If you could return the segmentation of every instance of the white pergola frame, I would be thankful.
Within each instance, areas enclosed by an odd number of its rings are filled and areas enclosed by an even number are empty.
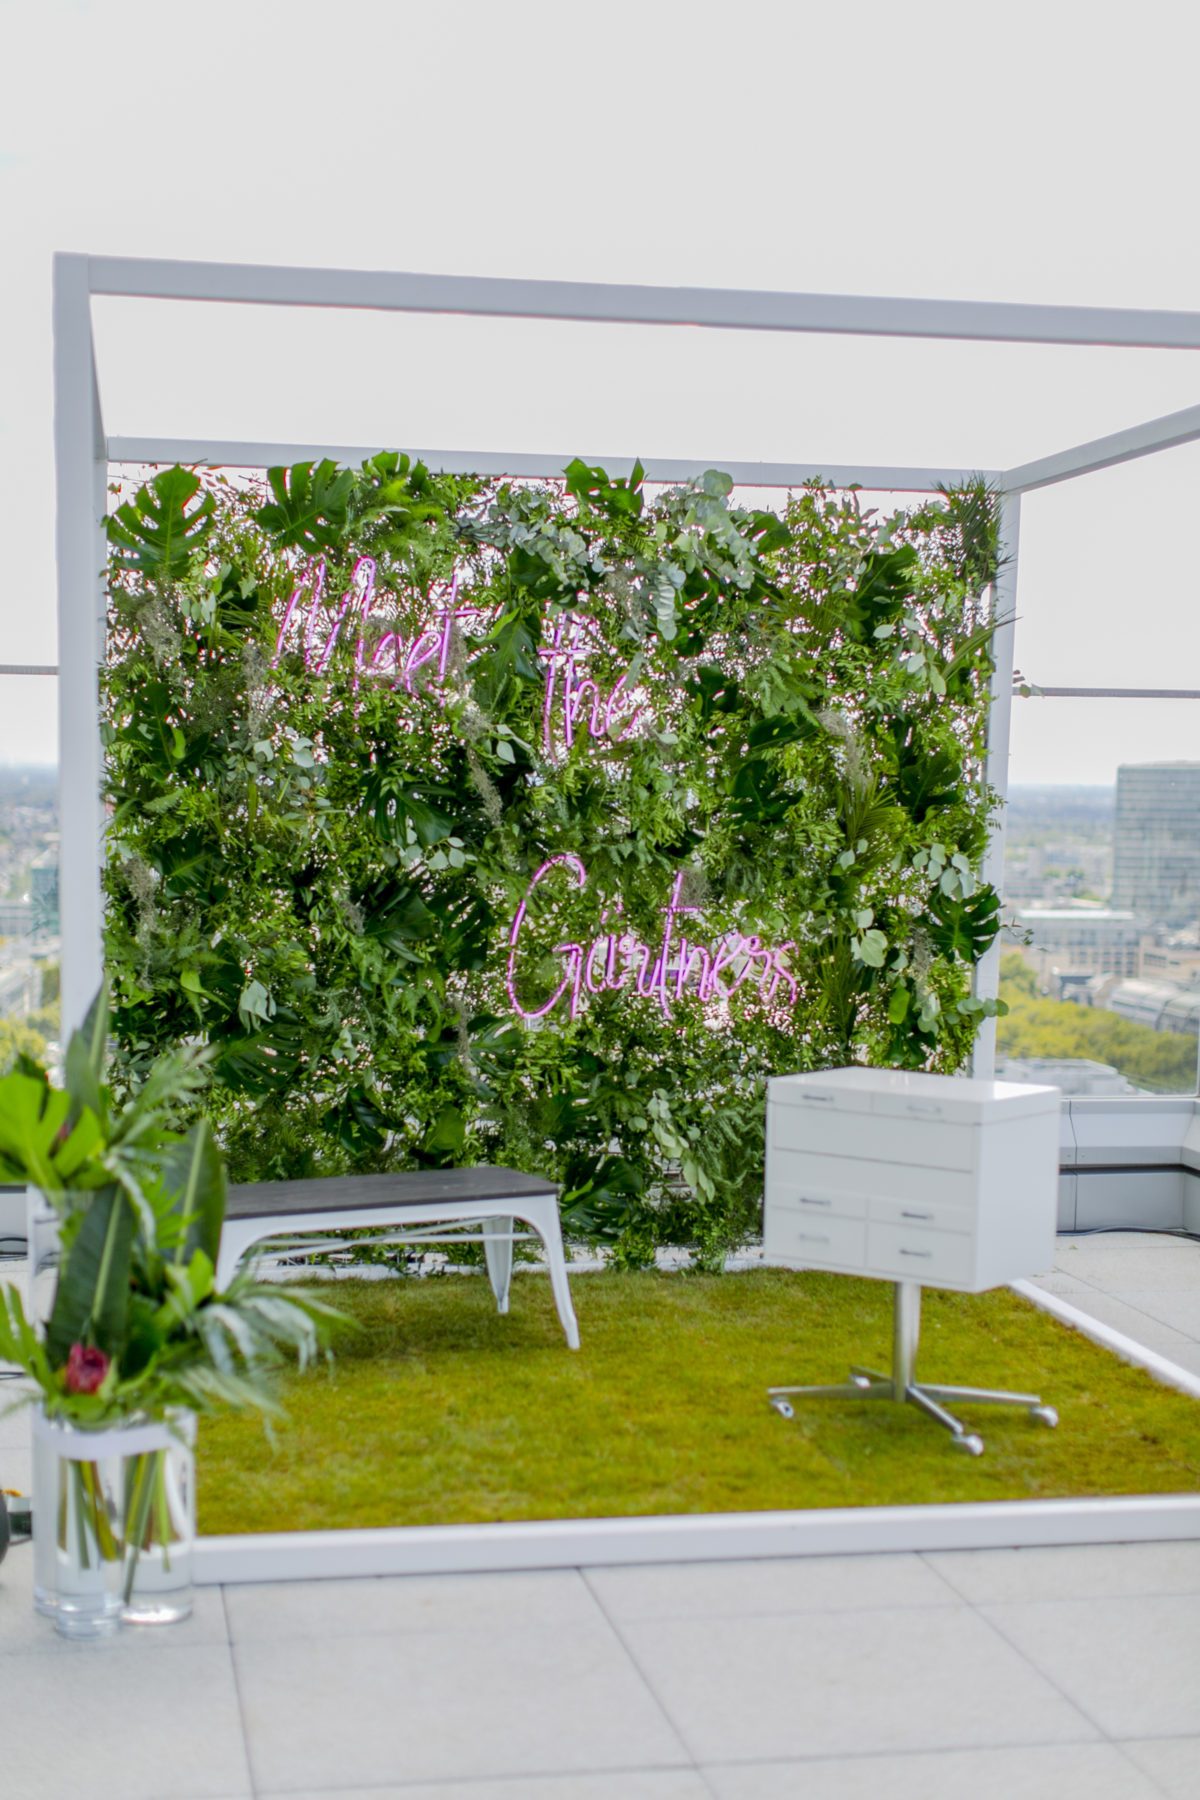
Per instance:
[[[605,284],[135,259],[64,253],[55,256],[53,286],[59,655],[62,983],[64,1029],[80,1022],[102,975],[101,867],[103,827],[98,671],[104,655],[106,490],[109,463],[194,463],[256,469],[326,456],[355,465],[381,447],[106,435],[101,412],[91,314],[92,296],[747,330],[1123,348],[1200,349],[1200,313]],[[649,481],[683,481],[720,466],[741,486],[787,489],[818,476],[836,486],[923,493],[982,475],[1000,490],[1002,565],[995,596],[996,615],[1007,622],[996,633],[986,779],[1003,796],[1007,783],[1021,494],[1200,438],[1200,405],[1192,407],[1006,470],[829,463],[814,459],[787,463],[653,458],[644,463]],[[577,448],[553,455],[403,447],[437,471],[548,478],[559,476]],[[986,878],[1002,889],[1004,831],[1002,813],[985,865]],[[975,1071],[988,1075],[994,1064],[994,1021],[987,1022],[976,1041]],[[990,998],[997,992],[999,941],[977,971],[977,992]],[[633,458],[587,452],[586,461],[626,474]]]
[[[1090,346],[1200,349],[1200,313],[625,286],[141,260],[60,254],[54,266],[55,444],[57,487],[63,1009],[66,1028],[81,1020],[102,970],[102,825],[98,671],[104,653],[106,548],[103,524],[109,463],[180,462],[258,468],[328,455],[354,464],[380,447],[105,436],[99,398],[90,307],[92,295],[699,327]],[[923,1507],[323,1532],[203,1540],[197,1552],[197,1579],[207,1583],[482,1568],[574,1567],[583,1564],[1194,1537],[1200,1533],[1200,1501],[1184,1495]],[[994,599],[999,618],[988,737],[987,780],[1003,795],[1007,786],[1020,500],[1022,493],[1200,438],[1200,405],[1006,470],[830,464],[814,460],[782,464],[650,459],[647,479],[675,482],[721,466],[741,485],[786,488],[813,478],[881,490],[924,492],[983,474],[1001,491],[1002,567]],[[436,470],[539,477],[559,476],[571,454],[516,455],[404,447]],[[1106,1116],[1133,1107],[1132,1135],[1140,1145],[1158,1136],[1171,1158],[1197,1111],[1196,1100],[1104,1102]],[[1029,1296],[1118,1353],[1192,1393],[1194,1379],[1058,1299],[1029,1288]],[[1003,816],[987,857],[986,877],[1002,886]],[[993,1066],[994,1028],[979,1033],[975,1069],[987,1074]],[[980,993],[996,993],[999,945],[978,970]],[[612,472],[628,472],[631,458],[588,454]]]

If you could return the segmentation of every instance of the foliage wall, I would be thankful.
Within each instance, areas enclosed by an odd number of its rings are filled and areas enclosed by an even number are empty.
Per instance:
[[[964,489],[887,519],[819,486],[794,494],[780,515],[737,507],[725,475],[657,493],[575,463],[555,485],[441,477],[388,453],[354,470],[304,464],[254,483],[165,469],[113,511],[106,694],[108,963],[123,1067],[134,1071],[166,1043],[198,1034],[215,1047],[209,1107],[240,1179],[480,1161],[508,1163],[561,1180],[571,1229],[610,1240],[634,1260],[664,1239],[713,1255],[752,1228],[761,1194],[763,1082],[768,1074],[863,1061],[948,1070],[962,1065],[983,1009],[971,995],[972,967],[996,933],[997,896],[978,881],[989,816],[982,775],[996,518],[987,493]]]

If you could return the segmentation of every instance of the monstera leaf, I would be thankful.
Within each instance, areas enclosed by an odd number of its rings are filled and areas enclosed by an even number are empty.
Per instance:
[[[268,470],[267,479],[275,500],[257,510],[254,518],[271,533],[281,546],[295,546],[318,552],[340,546],[347,524],[348,504],[355,484],[352,470],[340,469],[328,458],[317,464],[303,462],[289,468],[275,467]]]
[[[916,824],[923,822],[931,809],[953,804],[958,799],[961,758],[950,751],[926,743],[910,720],[896,718],[889,726],[890,750],[894,752],[894,785],[898,797]]]
[[[904,545],[899,548],[886,551],[874,550],[862,559],[855,588],[842,595],[843,621],[848,635],[856,642],[868,642],[878,626],[898,620],[912,592],[913,584],[919,573],[919,557],[914,545]]]
[[[70,1093],[51,1089],[44,1079],[16,1069],[0,1079],[0,1181],[35,1186],[49,1192],[95,1184],[102,1176],[94,1157],[102,1146],[100,1124],[89,1107],[80,1109]]]
[[[438,921],[416,886],[401,879],[384,875],[358,896],[357,903],[363,914],[363,934],[403,956],[411,943],[437,935]]]
[[[731,810],[747,823],[772,823],[778,821],[796,801],[797,796],[783,785],[778,771],[761,757],[752,757],[740,764],[730,785]]]
[[[641,487],[646,473],[639,459],[635,461],[628,480],[618,477],[610,479],[603,467],[587,465],[582,459],[576,458],[564,470],[567,491],[580,502],[606,514],[614,520],[623,518],[637,519],[644,509],[645,498]]]
[[[979,961],[994,941],[1001,927],[999,898],[993,888],[985,886],[970,899],[953,899],[937,891],[930,902],[929,913],[933,943],[942,953],[973,965]]]
[[[140,488],[132,501],[122,505],[107,520],[107,538],[116,549],[118,562],[152,579],[176,579],[185,574],[195,557],[204,549],[211,529],[215,503],[213,495],[206,493],[189,512],[188,507],[201,488],[200,478],[189,470],[176,466],[157,474],[148,486]]]
[[[405,842],[407,829],[410,825],[417,842],[423,848],[431,847],[453,832],[456,820],[438,802],[454,801],[450,789],[421,781],[403,769],[380,768],[371,772],[363,784],[364,805],[373,818],[376,831],[385,842]]]
[[[429,470],[418,460],[414,464],[408,456],[395,452],[382,452],[362,463],[363,474],[371,484],[358,498],[356,518],[387,517],[395,528],[439,517],[443,509],[436,498],[429,498],[430,484]]]

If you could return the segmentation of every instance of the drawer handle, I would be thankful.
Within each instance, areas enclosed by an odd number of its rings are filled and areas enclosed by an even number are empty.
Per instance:
[[[920,1220],[928,1220],[932,1218],[933,1214],[927,1211],[923,1212],[907,1210],[901,1210],[901,1217],[905,1219]]]
[[[797,1241],[806,1242],[811,1242],[823,1244],[827,1244],[831,1241],[827,1234],[802,1233],[797,1233]]]
[[[814,1207],[829,1208],[832,1204],[831,1198],[824,1198],[806,1195],[799,1195],[799,1201],[801,1205]]]
[[[923,1259],[930,1259],[933,1253],[928,1250],[917,1250],[901,1247],[900,1254],[905,1256]]]
[[[907,1110],[910,1114],[918,1116],[941,1117],[944,1110],[939,1103],[911,1101],[907,1105]]]
[[[835,1098],[832,1094],[808,1091],[804,1091],[802,1097],[805,1103],[830,1105],[834,1103]]]

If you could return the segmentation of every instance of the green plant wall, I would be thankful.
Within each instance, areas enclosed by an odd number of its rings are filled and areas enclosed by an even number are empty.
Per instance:
[[[963,1064],[984,1007],[971,996],[973,966],[996,935],[998,898],[979,878],[990,808],[982,777],[995,549],[995,505],[982,488],[956,491],[889,518],[815,485],[774,513],[739,508],[719,471],[688,487],[654,491],[575,462],[559,483],[537,485],[442,477],[390,452],[352,470],[307,463],[254,482],[169,468],[123,499],[110,518],[110,625],[105,687],[108,798],[107,957],[122,1066],[133,1072],[165,1044],[199,1034],[215,1050],[207,1104],[239,1180],[494,1160],[559,1179],[569,1228],[638,1261],[662,1241],[688,1244],[710,1260],[754,1228],[761,1194],[764,1077],[860,1060],[947,1071]]]

